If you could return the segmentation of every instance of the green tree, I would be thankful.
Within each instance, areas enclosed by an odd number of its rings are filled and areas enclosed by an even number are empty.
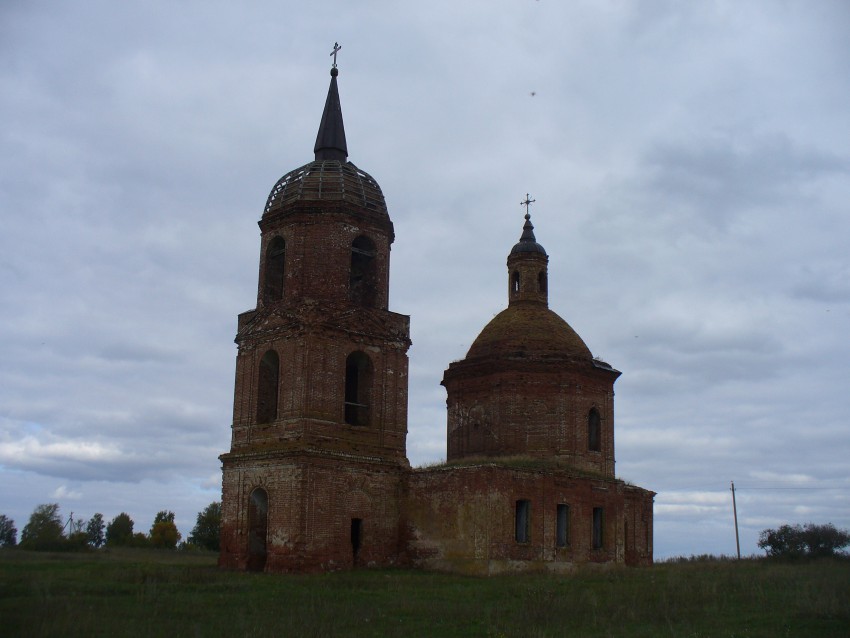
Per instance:
[[[0,515],[0,547],[14,547],[17,543],[17,528],[16,528],[13,520],[4,515]]]
[[[88,544],[95,548],[101,547],[105,541],[105,528],[106,526],[101,513],[96,513],[87,523],[85,532],[86,534]]]
[[[151,530],[152,532],[154,527],[157,523],[166,522],[174,523],[175,517],[174,512],[168,510],[164,510],[158,512],[155,517]]]
[[[155,547],[173,549],[181,539],[181,535],[178,530],[174,522],[175,518],[174,512],[166,510],[157,512],[149,534],[150,538],[150,544]]]
[[[803,531],[803,541],[807,549],[808,555],[815,557],[833,556],[839,553],[841,549],[850,545],[850,532],[837,528],[831,523],[823,525],[818,525],[809,523],[804,526]]]
[[[59,504],[39,504],[31,515],[29,521],[22,531],[21,538],[21,547],[25,549],[42,550],[54,550],[64,549],[63,527],[59,513]]]
[[[133,531],[134,523],[131,517],[127,514],[122,512],[113,519],[106,527],[106,544],[110,546],[123,546],[130,545],[133,540]]]
[[[812,557],[833,556],[839,553],[841,549],[850,545],[850,532],[835,528],[832,524],[820,525],[809,523],[804,526],[798,525],[783,525],[778,528],[762,530],[759,536],[758,547],[764,550],[769,557],[796,558],[805,556]]]
[[[159,548],[165,548],[172,549],[176,547],[182,536],[173,522],[165,521],[155,522],[151,529],[150,536],[150,542],[152,546]]]
[[[214,502],[198,513],[195,527],[192,530],[188,539],[189,543],[212,551],[220,551],[221,502]]]

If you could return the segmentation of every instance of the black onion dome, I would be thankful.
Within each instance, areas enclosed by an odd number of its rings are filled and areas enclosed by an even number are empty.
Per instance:
[[[285,174],[273,187],[267,201],[263,216],[299,202],[342,202],[362,207],[381,215],[388,216],[385,199],[380,187],[375,179],[350,162],[341,162],[337,160],[316,160]]]
[[[525,223],[523,227],[523,231],[519,242],[512,247],[510,254],[527,253],[537,252],[546,255],[546,252],[542,245],[536,242],[535,236],[533,232],[533,226],[530,221],[530,214],[525,214]]]

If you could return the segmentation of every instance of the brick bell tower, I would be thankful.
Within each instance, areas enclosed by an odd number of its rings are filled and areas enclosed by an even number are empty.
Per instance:
[[[330,85],[316,141],[313,161],[284,175],[272,188],[259,223],[261,233],[257,307],[238,316],[236,376],[231,450],[220,457],[223,465],[221,565],[232,568],[274,571],[313,571],[344,568],[360,564],[393,564],[397,561],[400,476],[410,467],[406,456],[409,317],[388,311],[390,247],[395,235],[379,183],[349,161],[338,88],[335,45]]]

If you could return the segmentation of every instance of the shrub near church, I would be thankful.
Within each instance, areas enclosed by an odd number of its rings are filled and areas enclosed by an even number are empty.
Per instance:
[[[809,523],[804,526],[798,525],[783,525],[775,529],[765,529],[759,535],[758,546],[771,557],[788,558],[811,557],[830,557],[839,554],[842,549],[850,545],[850,531],[838,529],[830,523],[823,525]]]

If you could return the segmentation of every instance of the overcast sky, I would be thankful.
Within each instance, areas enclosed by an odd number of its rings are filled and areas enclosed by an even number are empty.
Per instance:
[[[409,457],[414,466],[445,458],[445,393],[439,383],[449,362],[463,357],[478,332],[507,302],[506,255],[521,233],[524,195],[530,192],[537,238],[550,255],[550,306],[575,328],[593,352],[624,373],[615,386],[617,475],[655,492],[655,556],[735,552],[730,481],[736,481],[742,553],[755,553],[758,530],[788,522],[850,524],[850,339],[850,4],[843,0],[561,1],[300,2],[132,1],[33,2],[5,0],[0,9],[0,509],[22,529],[36,504],[58,501],[64,516],[129,513],[146,533],[158,509],[172,509],[185,536],[202,508],[220,497],[220,454],[229,449],[237,314],[256,306],[260,218],[270,189],[280,176],[310,160],[328,84],[333,42],[341,43],[339,85],[351,161],[379,180],[394,223],[390,310],[411,315]]]

